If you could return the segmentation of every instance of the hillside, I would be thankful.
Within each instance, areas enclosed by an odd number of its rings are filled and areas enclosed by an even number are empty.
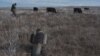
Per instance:
[[[36,31],[37,28],[39,28],[43,29],[46,34],[48,34],[48,43],[45,47],[45,50],[46,56],[100,56],[100,17],[99,10],[92,11],[84,11],[84,13],[80,14],[73,14],[73,13],[72,9],[64,9],[62,8],[57,10],[58,12],[57,14],[53,13],[48,13],[44,11],[46,10],[41,10],[38,12],[34,12],[31,10],[17,10],[18,17],[17,18],[11,15],[11,12],[8,10],[0,10],[0,56],[12,56],[10,55],[15,56],[12,54],[17,54],[17,56],[29,56],[31,55],[26,53],[30,53],[30,48],[31,46],[30,41],[29,43],[31,33]]]

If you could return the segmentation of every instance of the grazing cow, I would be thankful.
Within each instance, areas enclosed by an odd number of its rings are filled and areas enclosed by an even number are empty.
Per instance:
[[[85,9],[84,7],[84,10],[88,10],[90,9],[86,7]]]
[[[48,7],[46,10],[48,11],[46,12],[50,12],[57,13],[55,8],[51,7]]]
[[[34,6],[33,11],[38,11],[38,9],[39,8],[35,7]]]
[[[74,8],[74,13],[82,13],[82,12],[81,8]]]

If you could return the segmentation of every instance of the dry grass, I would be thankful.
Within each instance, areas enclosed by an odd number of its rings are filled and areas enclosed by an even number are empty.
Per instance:
[[[9,39],[14,40],[15,40],[12,45],[20,47],[20,49],[18,48],[16,52],[17,54],[18,52],[17,56],[23,56],[27,55],[22,53],[26,53],[31,51],[27,51],[29,47],[30,45],[31,47],[30,41],[29,43],[31,33],[34,32],[38,28],[42,28],[48,35],[48,43],[45,47],[45,51],[47,56],[100,56],[100,15],[98,14],[78,14],[68,13],[63,11],[56,14],[43,12],[42,11],[36,12],[33,13],[31,10],[27,10],[23,11],[22,10],[18,11],[18,16],[17,18],[13,17],[9,11],[5,10],[0,10],[0,45],[1,47],[0,54],[4,56],[2,52],[1,51],[6,49],[2,47],[5,47],[8,43],[9,45]],[[13,44],[17,43],[16,44],[16,45]]]

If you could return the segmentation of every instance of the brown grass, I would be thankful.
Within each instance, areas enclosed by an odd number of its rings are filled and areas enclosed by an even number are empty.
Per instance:
[[[21,11],[17,13],[18,15],[18,17],[16,18],[12,16],[11,15],[10,11],[6,11],[2,10],[1,12],[0,10],[0,46],[3,47],[5,47],[8,43],[9,39],[13,39],[15,43],[12,44],[12,45],[16,43],[17,44],[13,46],[18,46],[17,53],[16,51],[17,56],[25,56],[26,54],[22,54],[25,53],[30,53],[30,52],[29,47],[31,46],[30,41],[29,43],[31,33],[34,32],[37,28],[41,28],[45,31],[44,32],[48,34],[48,43],[45,47],[45,51],[47,56],[100,56],[100,15],[98,14],[78,14],[68,13],[60,12],[56,14],[43,12],[39,11],[40,12],[34,12],[34,13],[30,10]],[[3,56],[4,56],[2,50],[6,50],[2,48],[1,48],[0,53]],[[27,51],[28,49],[29,51]],[[18,40],[15,40],[16,39]],[[27,54],[28,55],[30,54]]]

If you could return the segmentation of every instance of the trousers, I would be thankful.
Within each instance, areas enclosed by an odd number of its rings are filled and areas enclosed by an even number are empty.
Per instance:
[[[42,48],[42,44],[38,43],[40,44],[34,44],[32,48],[31,55],[32,56],[40,56]]]

